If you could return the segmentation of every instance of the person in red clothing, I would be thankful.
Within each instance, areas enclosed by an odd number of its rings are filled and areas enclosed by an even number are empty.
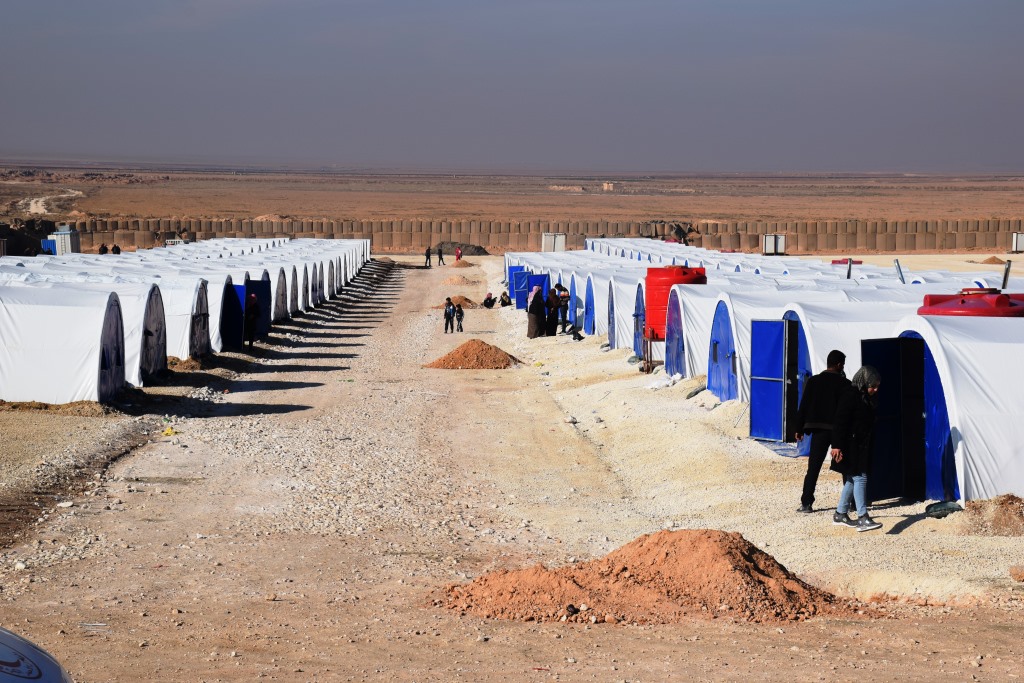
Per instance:
[[[460,261],[462,257],[462,250],[460,246],[455,247],[455,257],[456,261]]]

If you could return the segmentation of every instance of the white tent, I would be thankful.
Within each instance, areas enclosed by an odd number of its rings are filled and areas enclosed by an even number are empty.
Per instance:
[[[125,380],[125,345],[120,303],[116,294],[81,290],[71,286],[57,284],[47,287],[0,286],[0,401],[35,401],[58,404],[80,401],[109,401],[123,388]]]
[[[933,358],[941,385],[948,421],[948,440],[953,452],[961,497],[965,500],[990,498],[1005,493],[1024,495],[1024,422],[1021,418],[1021,408],[1024,404],[1024,372],[1020,360],[1024,351],[1024,319],[915,315],[905,318],[896,325],[895,332],[899,336],[916,335],[923,339]]]

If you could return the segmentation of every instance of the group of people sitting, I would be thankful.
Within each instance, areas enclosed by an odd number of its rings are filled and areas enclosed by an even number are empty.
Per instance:
[[[512,301],[507,291],[503,291],[499,298],[497,299],[493,297],[492,293],[488,292],[482,303],[485,308],[492,309],[496,304],[502,307],[506,307],[512,305]]]
[[[528,326],[527,335],[530,339],[543,336],[554,336],[558,335],[560,325],[562,334],[570,334],[569,328],[568,312],[570,296],[569,290],[560,284],[556,284],[545,297],[540,286],[534,286],[528,297],[527,309],[528,317]]]

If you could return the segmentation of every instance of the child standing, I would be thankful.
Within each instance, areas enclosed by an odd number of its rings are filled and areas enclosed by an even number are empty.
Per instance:
[[[463,332],[463,326],[464,312],[461,304],[456,304],[455,309],[455,319],[457,322],[457,332]]]
[[[453,304],[451,298],[447,296],[444,308],[444,317],[445,333],[454,332],[454,321],[456,313],[456,308]]]

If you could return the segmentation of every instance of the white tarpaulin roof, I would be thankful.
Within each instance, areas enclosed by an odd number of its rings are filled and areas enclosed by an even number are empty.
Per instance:
[[[916,312],[918,304],[881,301],[872,303],[862,302],[839,301],[824,303],[795,303],[788,306],[788,310],[796,313],[806,337],[812,372],[817,374],[826,368],[826,359],[829,352],[834,349],[842,351],[846,356],[847,375],[851,375],[862,365],[860,340],[890,337],[893,324],[903,318]]]

